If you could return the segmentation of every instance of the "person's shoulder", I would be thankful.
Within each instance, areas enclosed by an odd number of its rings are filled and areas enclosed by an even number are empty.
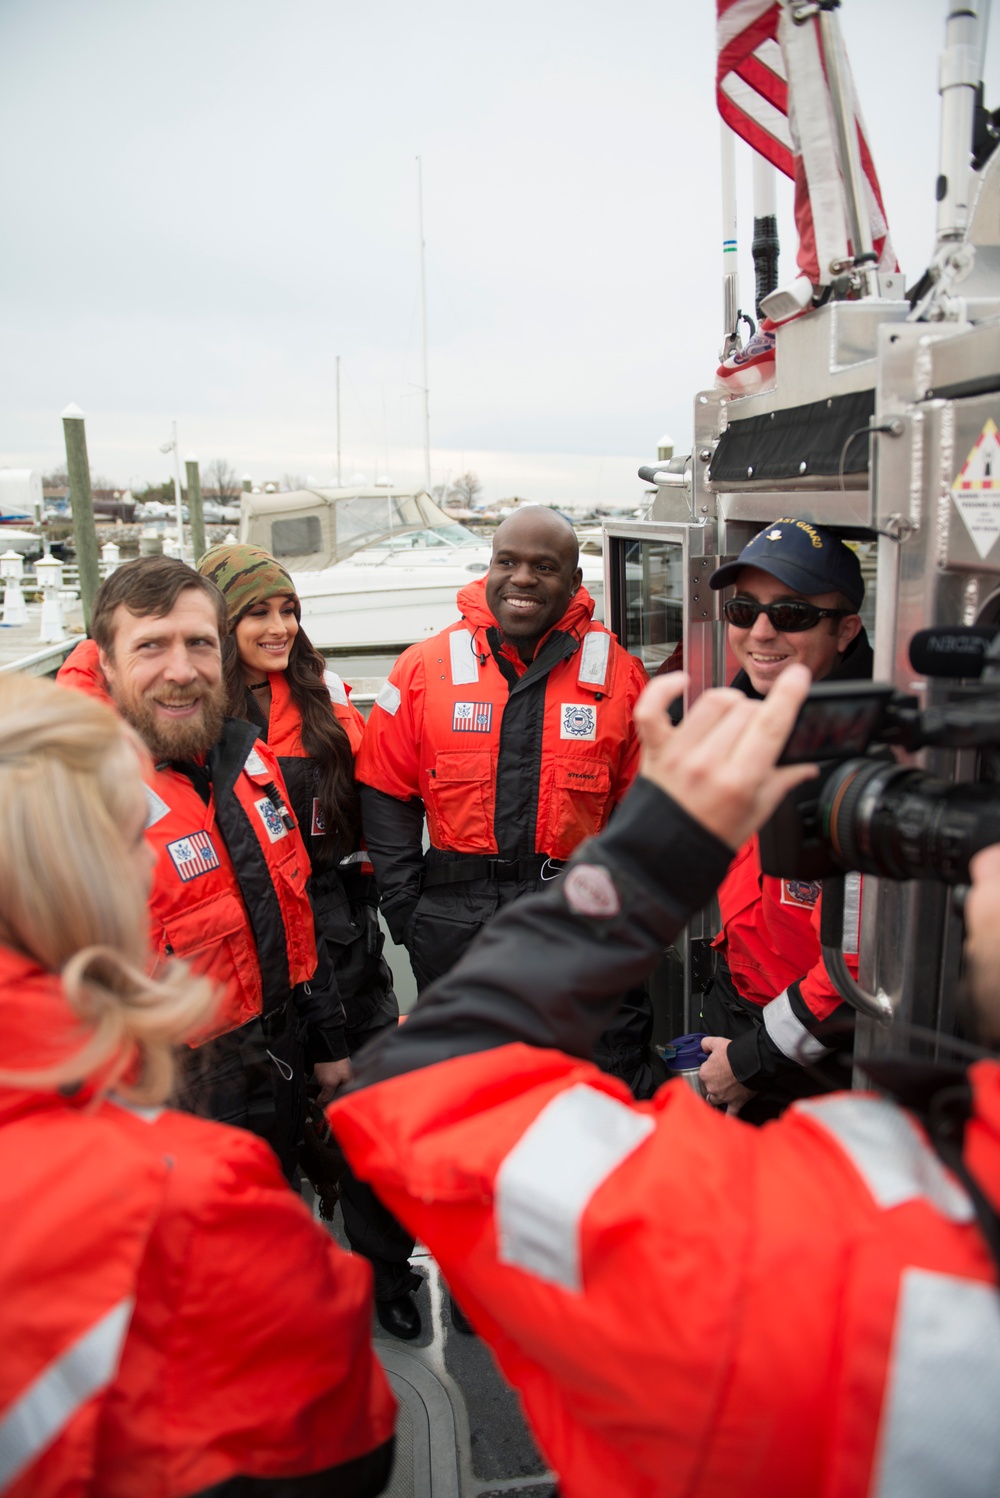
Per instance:
[[[59,685],[77,690],[104,702],[111,703],[107,682],[100,665],[100,653],[96,642],[88,638],[80,641],[69,654],[56,674],[56,680]]]
[[[171,1207],[199,1217],[228,1198],[251,1192],[266,1195],[272,1192],[286,1193],[288,1189],[272,1150],[265,1142],[248,1131],[204,1119],[164,1106],[145,1107],[111,1095],[100,1110],[107,1122],[111,1123],[136,1146],[167,1161],[169,1171]]]

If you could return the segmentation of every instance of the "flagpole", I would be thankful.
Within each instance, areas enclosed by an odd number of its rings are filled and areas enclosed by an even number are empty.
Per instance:
[[[863,198],[863,179],[854,102],[848,80],[839,25],[832,11],[820,10],[818,19],[835,125],[853,255],[852,260],[860,279],[862,296],[878,297],[881,291],[877,263],[871,236],[868,211]],[[821,273],[834,273],[833,268],[820,267]]]
[[[724,121],[720,121],[721,177],[722,199],[722,250],[724,334],[721,356],[723,362],[741,346],[738,331],[739,309],[738,244],[737,235],[737,207],[735,173],[735,135]]]

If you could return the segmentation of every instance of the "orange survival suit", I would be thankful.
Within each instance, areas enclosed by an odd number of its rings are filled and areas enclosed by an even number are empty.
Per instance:
[[[212,1098],[205,1106],[219,1121],[241,1123],[269,1139],[290,1175],[294,1169],[304,1108],[303,1028],[309,1063],[346,1056],[342,1010],[328,958],[317,973],[317,950],[307,886],[310,864],[303,840],[286,804],[287,794],[274,753],[248,723],[227,718],[222,735],[203,765],[158,764],[147,776],[148,815],[146,837],[158,854],[150,900],[151,948],[159,957],[182,957],[219,984],[221,996],[214,1022],[198,1042],[214,1042]],[[57,681],[109,701],[95,643],[84,640],[58,672]]]
[[[247,718],[258,727],[278,761],[288,790],[289,803],[308,844],[314,865],[309,887],[318,930],[326,941],[345,1015],[345,1043],[352,1056],[373,1037],[398,1023],[399,1009],[390,969],[383,955],[384,939],[378,920],[377,893],[370,864],[364,851],[351,848],[339,862],[318,856],[327,836],[317,801],[317,767],[302,743],[302,717],[293,697],[285,671],[270,672],[270,706],[266,720],[251,690],[245,691]],[[393,1300],[416,1289],[421,1281],[409,1267],[415,1241],[366,1186],[348,1170],[339,1183],[343,1222],[349,1245],[373,1264],[376,1300]],[[353,753],[357,755],[364,729],[364,718],[349,702],[349,689],[337,674],[327,670],[325,678],[334,714],[345,730]]]
[[[560,884],[501,913],[457,967],[437,983],[399,1032],[366,1056],[353,1087],[328,1112],[352,1163],[434,1253],[456,1297],[516,1388],[565,1498],[889,1498],[993,1498],[1000,1472],[1000,1299],[990,1243],[1000,1204],[1000,1064],[909,1077],[913,1112],[874,1094],[838,1094],[797,1103],[761,1131],[711,1110],[679,1079],[639,1105],[585,1060],[613,1008],[615,990],[642,977],[723,877],[731,852],[651,783],[640,778],[607,831],[578,851]]]
[[[755,835],[738,850],[717,894],[722,926],[712,945],[719,954],[715,976],[702,1004],[702,1028],[709,1034],[731,1037],[726,1056],[735,1078],[758,1095],[740,1109],[746,1121],[759,1123],[776,1116],[795,1097],[815,1094],[849,1081],[849,1055],[853,1042],[853,1013],[827,975],[819,941],[822,882],[766,876],[761,869],[759,838]],[[857,974],[862,880],[858,874],[846,876],[843,949],[850,971]],[[834,681],[869,680],[873,655],[865,631],[860,632],[825,680]],[[759,700],[746,672],[739,671],[731,685]]]
[[[95,1096],[92,1087],[39,1091],[4,1083],[0,1085],[0,1208],[5,1226],[0,1278],[0,1489],[10,1498],[169,1498],[206,1493],[239,1477],[253,1478],[261,1498],[334,1491],[359,1495],[379,1492],[388,1472],[395,1405],[370,1343],[370,1274],[365,1264],[342,1253],[287,1188],[267,1147],[249,1135],[166,1109],[138,1109]],[[56,979],[10,948],[0,947],[0,1013],[6,1069],[47,1068],[79,1047],[83,1036]]]
[[[557,625],[541,640],[529,665],[505,642],[486,601],[485,579],[464,586],[456,599],[463,619],[439,634],[407,649],[395,664],[369,718],[357,763],[366,841],[375,870],[383,913],[393,937],[407,948],[419,988],[448,970],[498,908],[557,877],[564,861],[582,839],[603,827],[635,775],[639,756],[632,712],[647,678],[644,669],[593,616],[594,603],[584,587],[577,591]],[[639,1076],[650,1022],[645,1000],[634,994],[625,999],[601,1058],[622,1076]],[[431,848],[424,855],[422,837],[425,812]]]

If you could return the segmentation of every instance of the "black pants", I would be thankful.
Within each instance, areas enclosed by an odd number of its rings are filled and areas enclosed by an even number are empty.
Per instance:
[[[422,1281],[410,1268],[409,1259],[414,1247],[414,1240],[367,1184],[359,1180],[348,1167],[340,1183],[340,1199],[346,1234],[352,1251],[366,1257],[372,1264],[374,1275],[374,1292],[376,1300],[391,1300],[416,1289]],[[352,1056],[369,1041],[398,1022],[398,1007],[392,991],[363,1027],[346,1031],[349,1049]]]
[[[497,910],[528,894],[551,888],[551,880],[539,879],[502,881],[472,880],[462,883],[435,885],[424,890],[407,928],[406,945],[419,992],[452,969]],[[622,1078],[638,1099],[649,1098],[666,1076],[650,1046],[653,1024],[652,1003],[645,989],[639,986],[623,994],[615,1020],[598,1039],[593,1060],[603,1071]],[[432,849],[428,856],[429,862],[444,863],[457,857]]]
[[[267,1140],[277,1156],[283,1172],[290,1183],[295,1177],[305,1118],[305,1057],[299,1024],[291,1002],[184,1054],[175,1097],[175,1106],[202,1117],[246,1129]]]

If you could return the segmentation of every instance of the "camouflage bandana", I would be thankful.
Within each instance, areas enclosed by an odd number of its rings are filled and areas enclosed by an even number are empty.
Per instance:
[[[215,546],[204,555],[198,565],[199,573],[215,582],[225,598],[230,630],[251,606],[277,596],[289,595],[294,599],[296,617],[301,618],[301,606],[290,576],[276,559],[260,547],[238,543]]]

